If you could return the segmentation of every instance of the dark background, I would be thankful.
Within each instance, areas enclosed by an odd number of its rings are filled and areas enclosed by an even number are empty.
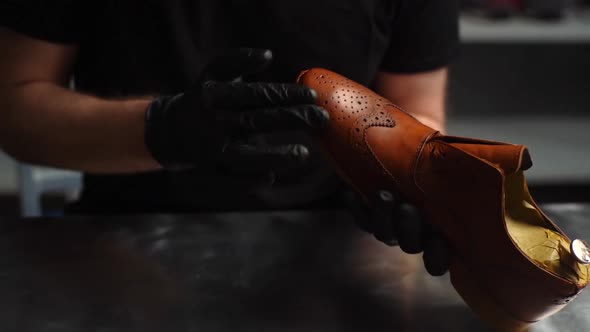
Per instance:
[[[590,91],[590,13],[589,9],[570,11],[562,21],[543,21],[521,16],[496,21],[485,18],[485,14],[477,11],[464,13],[461,21],[463,42],[460,54],[451,67],[449,105],[449,134],[512,142],[529,146],[533,158],[534,166],[527,174],[536,199],[543,202],[560,201],[588,201],[590,197],[590,158],[587,145],[590,140],[590,118],[588,102]],[[0,215],[18,215],[18,203],[16,173],[14,163],[0,152]],[[54,210],[59,210],[63,202],[63,194],[45,194],[44,204]]]

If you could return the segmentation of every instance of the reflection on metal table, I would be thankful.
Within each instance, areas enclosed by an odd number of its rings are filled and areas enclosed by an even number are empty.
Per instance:
[[[466,305],[451,287],[448,276],[437,278],[429,276],[423,268],[420,256],[403,254],[397,247],[387,247],[354,227],[349,216],[341,211],[206,214],[187,216],[106,217],[22,220],[3,220],[0,225],[0,331],[332,331],[491,331]],[[585,331],[590,329],[590,294],[584,293],[560,313],[534,326],[533,331]],[[573,237],[590,238],[590,205],[570,204],[544,205],[545,210]]]

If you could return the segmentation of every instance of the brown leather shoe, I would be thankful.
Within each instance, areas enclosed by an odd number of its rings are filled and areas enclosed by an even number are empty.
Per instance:
[[[330,113],[331,121],[326,129],[318,134],[320,143],[340,174],[366,198],[383,189],[396,192],[422,209],[433,223],[440,228],[451,244],[454,255],[450,270],[452,284],[467,303],[484,318],[503,331],[519,330],[560,310],[588,284],[590,255],[582,242],[578,240],[572,242],[537,206],[529,193],[523,172],[532,166],[527,148],[523,146],[443,135],[423,124],[385,99],[363,86],[325,69],[312,69],[301,73],[297,81],[318,91],[318,103]]]

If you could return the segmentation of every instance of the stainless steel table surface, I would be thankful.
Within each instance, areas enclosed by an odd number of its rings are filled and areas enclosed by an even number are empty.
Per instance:
[[[420,256],[403,254],[397,247],[386,247],[353,226],[350,217],[342,211],[234,213],[173,216],[168,215],[137,217],[75,217],[31,220],[5,219],[0,221],[0,331],[333,331],[491,331],[463,302],[450,284],[448,275],[440,278],[430,277],[424,270]],[[562,312],[536,325],[532,331],[590,331],[590,293],[582,294]],[[573,237],[590,238],[590,204],[553,204],[544,207]]]

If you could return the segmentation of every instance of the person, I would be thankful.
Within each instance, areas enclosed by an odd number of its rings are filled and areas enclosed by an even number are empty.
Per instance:
[[[329,119],[327,112],[314,104],[315,92],[293,83],[299,71],[312,67],[325,67],[373,88],[429,126],[444,131],[447,66],[457,51],[457,0],[299,0],[295,1],[253,0],[132,0],[124,1],[24,0],[4,2],[0,7],[0,148],[20,161],[84,171],[84,187],[80,200],[69,208],[69,213],[137,213],[318,208],[341,207],[352,202],[350,191],[327,164],[308,133],[321,129]],[[403,250],[416,253],[429,246],[424,234],[431,234],[423,222],[405,222],[417,213],[393,200],[390,192],[379,192],[362,225],[385,243],[393,243],[394,234]],[[424,258],[441,256],[441,244],[426,252]],[[434,274],[444,273],[446,264],[428,268]]]

